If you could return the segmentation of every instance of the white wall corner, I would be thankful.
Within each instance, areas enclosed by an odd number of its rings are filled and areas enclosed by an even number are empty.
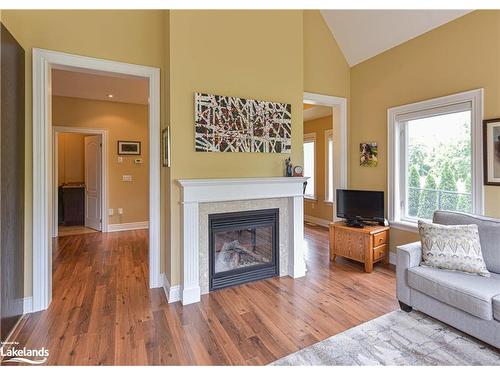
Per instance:
[[[165,293],[168,303],[173,303],[179,301],[180,301],[180,285],[177,285],[171,286],[167,278],[166,274],[162,274],[163,285],[163,289]]]

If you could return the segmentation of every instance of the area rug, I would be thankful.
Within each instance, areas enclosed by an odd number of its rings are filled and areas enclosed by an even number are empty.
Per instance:
[[[395,311],[355,327],[273,362],[272,365],[342,365],[347,366],[360,365],[500,365],[500,351],[469,336],[447,325],[418,312],[407,313],[400,311]]]

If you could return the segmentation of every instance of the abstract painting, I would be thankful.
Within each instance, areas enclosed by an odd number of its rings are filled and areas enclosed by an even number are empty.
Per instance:
[[[287,104],[202,93],[195,93],[195,149],[199,152],[245,152],[268,153],[291,153],[291,105]]]

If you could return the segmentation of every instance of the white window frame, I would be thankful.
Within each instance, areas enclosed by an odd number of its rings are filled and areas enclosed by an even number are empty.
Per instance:
[[[308,200],[312,200],[316,201],[317,199],[316,200],[317,175],[316,171],[317,167],[316,157],[317,149],[316,134],[315,132],[313,133],[308,133],[304,134],[303,142],[306,143],[313,143],[314,145],[314,154],[313,158],[314,162],[314,169],[313,174],[314,184],[314,188],[313,195],[304,195],[304,199]]]
[[[333,204],[335,200],[335,177],[333,167],[334,169],[334,159],[332,165],[330,165],[329,160],[329,155],[328,150],[330,137],[333,142],[333,129],[329,129],[324,131],[325,147],[325,193],[324,202],[328,204]],[[333,191],[332,197],[333,198],[329,199],[329,173],[330,167],[332,169],[333,181],[332,180],[333,187],[332,185]],[[332,146],[334,149],[334,142]],[[334,151],[332,149],[333,153],[334,155]]]
[[[406,154],[402,148],[406,143],[406,134],[404,130],[406,122],[414,118],[420,118],[422,114],[429,115],[446,113],[445,107],[449,107],[451,113],[456,112],[456,109],[467,106],[471,111],[471,119],[472,177],[472,214],[484,215],[483,171],[482,158],[483,151],[482,138],[483,96],[485,91],[481,88],[447,96],[391,108],[388,109],[388,204],[388,216],[390,224],[394,228],[417,232],[417,225],[415,221],[405,220],[404,213],[404,200],[406,196],[406,183],[405,174],[400,172],[401,166],[406,164]]]

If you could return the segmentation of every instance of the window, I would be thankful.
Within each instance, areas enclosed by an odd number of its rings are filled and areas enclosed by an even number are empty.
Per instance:
[[[307,181],[307,186],[305,192],[305,198],[315,199],[315,153],[316,137],[315,133],[304,134],[304,176],[309,178]]]
[[[389,152],[389,218],[392,224],[415,228],[418,219],[431,220],[435,210],[447,210],[482,214],[482,177],[480,149],[481,121],[481,110],[482,90],[473,91],[390,109],[389,114],[390,139]]]
[[[333,181],[334,177],[333,170],[334,166],[333,161],[333,130],[326,130],[325,133],[325,147],[326,159],[325,163],[326,167],[325,175],[326,187],[325,191],[326,193],[325,201],[329,202],[333,202],[334,198],[334,188]]]

